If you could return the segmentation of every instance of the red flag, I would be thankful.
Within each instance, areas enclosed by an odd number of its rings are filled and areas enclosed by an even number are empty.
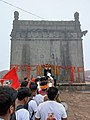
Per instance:
[[[16,89],[20,87],[20,82],[19,84],[18,78],[15,67],[11,69],[2,79],[8,79],[12,81],[11,87],[15,89]]]

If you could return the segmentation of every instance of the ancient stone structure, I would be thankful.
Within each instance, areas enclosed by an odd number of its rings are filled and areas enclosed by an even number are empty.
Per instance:
[[[77,11],[74,15],[74,20],[70,21],[43,21],[23,20],[19,20],[19,14],[16,10],[14,13],[14,15],[13,28],[11,34],[11,62],[10,60],[11,67],[15,66],[17,69],[20,80],[21,79],[26,76],[26,71],[30,71],[30,75],[36,76],[38,74],[37,71],[38,67],[39,69],[39,75],[43,75],[43,68],[46,66],[43,65],[49,64],[49,65],[52,69],[53,74],[55,73],[55,69],[57,72],[57,67],[59,71],[60,70],[58,74],[56,74],[56,76],[58,80],[59,81],[65,78],[68,79],[68,72],[70,77],[71,72],[72,74],[73,72],[72,77],[74,77],[74,80],[77,80],[78,77],[83,81],[84,72],[82,72],[83,74],[81,75],[76,71],[84,71],[83,68],[84,64],[83,60],[83,56],[82,37],[88,32],[86,31],[82,31],[80,27],[81,26],[79,20],[79,14]],[[70,69],[66,72],[64,71],[67,69]],[[76,73],[77,74],[80,75],[77,77]],[[78,69],[81,68],[82,68],[82,70]],[[41,70],[41,71],[42,73],[40,73],[40,69]],[[39,68],[41,67],[42,67],[41,69]]]

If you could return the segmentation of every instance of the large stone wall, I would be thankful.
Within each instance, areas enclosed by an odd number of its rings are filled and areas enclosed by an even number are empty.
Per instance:
[[[74,20],[72,21],[33,21],[19,20],[19,14],[20,13],[16,12],[14,14],[13,28],[11,34],[11,64],[26,65],[34,65],[39,64],[37,65],[46,64],[50,64],[64,66],[74,66],[78,67],[79,66],[83,66],[83,55],[82,40],[82,36],[88,31],[81,31],[79,19],[79,14],[76,12],[74,15]]]

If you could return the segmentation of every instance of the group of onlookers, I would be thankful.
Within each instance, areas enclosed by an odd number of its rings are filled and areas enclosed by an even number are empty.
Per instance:
[[[67,120],[67,114],[63,105],[60,103],[61,101],[59,92],[57,88],[54,84],[54,81],[48,77],[42,76],[43,77],[32,78],[30,82],[26,77],[22,82],[20,88],[17,89],[19,90],[14,90],[14,89],[8,86],[0,86],[0,120]]]

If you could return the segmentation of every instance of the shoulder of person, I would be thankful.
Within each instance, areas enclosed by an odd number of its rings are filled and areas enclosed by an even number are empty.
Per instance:
[[[37,104],[35,100],[32,100],[28,102],[28,106],[31,107],[37,107]]]
[[[16,113],[17,112],[21,112],[28,113],[28,110],[24,108],[22,108],[14,112]]]
[[[43,101],[45,102],[40,103],[38,107],[42,107],[46,105],[48,101]]]
[[[29,105],[31,103],[32,104],[37,102],[33,99],[32,98],[29,102],[28,100]]]

